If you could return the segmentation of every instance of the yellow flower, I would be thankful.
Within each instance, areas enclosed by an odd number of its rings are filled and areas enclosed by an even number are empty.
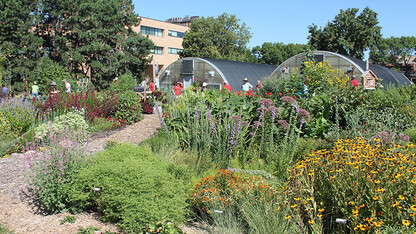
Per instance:
[[[400,195],[399,194],[399,198],[402,200],[406,199],[405,198],[404,196]]]
[[[294,198],[295,201],[299,201],[301,199],[299,198]]]
[[[374,222],[375,226],[377,227],[381,227],[381,226],[383,223],[383,221],[377,221],[379,222]]]
[[[297,206],[297,204],[293,204],[295,205],[291,205],[291,208],[296,208]]]
[[[378,196],[374,196],[373,199],[374,200],[378,200],[380,198]]]
[[[413,179],[410,181],[414,184],[416,184],[416,180],[414,179]]]
[[[326,209],[322,208],[317,210],[320,212],[322,212]]]
[[[374,180],[374,183],[378,184],[379,183],[382,181],[378,180]]]
[[[353,205],[354,203],[355,202],[352,201],[348,202],[348,205]]]
[[[323,215],[322,214],[318,214],[317,217],[321,218]]]
[[[307,200],[310,201],[312,200],[312,197],[308,197]]]
[[[392,204],[390,205],[393,207],[397,206],[399,203],[397,201]]]
[[[313,224],[315,222],[313,220],[309,220],[308,222],[309,224]]]
[[[292,216],[288,215],[284,218],[287,219],[292,218],[290,217]]]
[[[412,210],[416,211],[416,205],[412,205],[411,208]]]
[[[403,220],[402,223],[404,225],[407,227],[411,224],[409,220]]]

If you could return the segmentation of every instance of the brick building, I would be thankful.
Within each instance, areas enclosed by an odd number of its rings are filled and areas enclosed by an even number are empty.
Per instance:
[[[183,51],[182,43],[184,34],[190,28],[187,26],[185,26],[168,22],[151,19],[150,18],[140,17],[141,19],[140,25],[137,27],[133,27],[133,31],[140,32],[144,36],[146,36],[155,43],[155,47],[151,51],[151,55],[153,59],[151,63],[148,67],[145,72],[145,76],[153,77],[154,75],[158,75],[166,66],[179,59],[178,53]]]

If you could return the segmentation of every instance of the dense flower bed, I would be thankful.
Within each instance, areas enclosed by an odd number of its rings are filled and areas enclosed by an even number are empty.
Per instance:
[[[331,150],[323,150],[315,151],[296,164],[290,171],[291,175],[289,180],[288,191],[293,213],[302,216],[307,223],[313,226],[313,230],[329,229],[331,226],[330,222],[337,218],[346,218],[348,227],[352,230],[369,231],[373,232],[387,227],[414,228],[416,223],[416,175],[415,154],[410,152],[413,144],[402,145],[391,142],[382,144],[382,139],[374,138],[372,143],[359,137],[355,139],[339,139]]]

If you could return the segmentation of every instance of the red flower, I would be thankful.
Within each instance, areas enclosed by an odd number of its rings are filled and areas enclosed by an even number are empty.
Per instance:
[[[282,96],[283,95],[280,91],[279,95]]]

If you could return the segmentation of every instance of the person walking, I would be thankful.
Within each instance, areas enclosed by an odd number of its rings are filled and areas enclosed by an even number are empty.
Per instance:
[[[248,80],[248,78],[244,78],[243,80],[243,84],[241,86],[241,90],[244,90],[242,91],[247,92],[253,89],[253,85],[250,84]]]
[[[39,95],[39,88],[36,81],[35,81],[32,86],[32,99],[34,99],[38,97]]]

